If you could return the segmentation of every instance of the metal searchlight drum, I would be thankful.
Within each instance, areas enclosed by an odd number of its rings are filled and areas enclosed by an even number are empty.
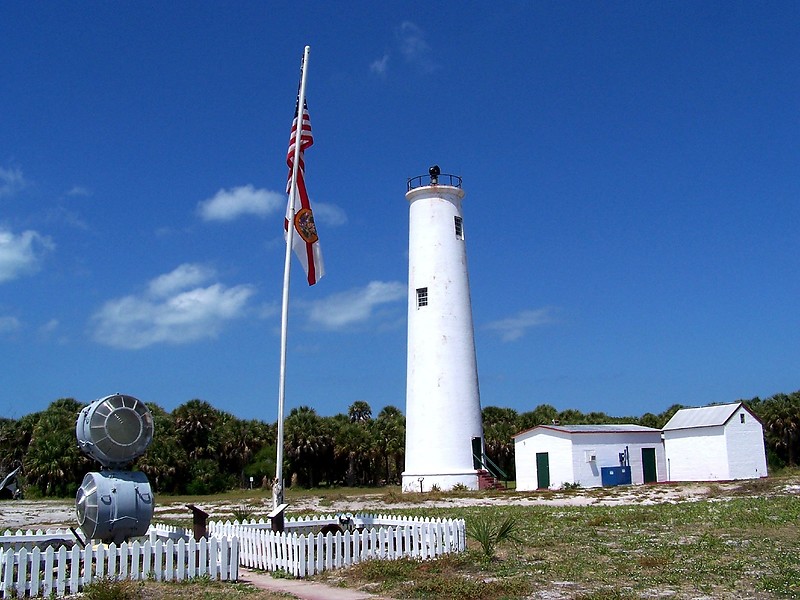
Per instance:
[[[90,538],[119,544],[130,537],[142,536],[146,534],[152,518],[154,507],[154,500],[150,485],[145,475],[139,472],[115,471],[87,472],[77,493],[76,502],[76,510],[78,523],[82,531]]]
[[[130,395],[115,394],[97,400],[80,411],[76,424],[76,435],[80,449],[104,466],[100,472],[90,472],[86,474],[76,496],[76,512],[79,525],[87,537],[109,543],[120,543],[128,538],[145,535],[153,515],[154,499],[150,485],[144,473],[126,470],[126,466],[144,453],[152,440],[154,427],[152,414],[144,403]]]
[[[115,468],[124,466],[143,454],[152,440],[154,427],[152,415],[146,405],[138,399],[128,395],[116,394],[95,401],[81,411],[76,424],[76,434],[80,448],[87,454],[106,467]]]

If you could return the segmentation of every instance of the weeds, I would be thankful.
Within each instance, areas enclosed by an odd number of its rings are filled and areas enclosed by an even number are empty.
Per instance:
[[[145,584],[141,581],[137,582],[126,579],[116,579],[108,577],[96,580],[84,587],[84,595],[87,600],[137,600],[142,597],[142,590]]]
[[[490,559],[494,557],[497,545],[505,542],[522,543],[523,540],[519,534],[517,522],[513,517],[509,516],[497,524],[496,519],[487,515],[476,517],[468,522],[466,532],[468,537],[475,540],[481,547],[485,558]]]
[[[255,513],[254,509],[245,505],[240,505],[232,510],[233,519],[241,523],[246,520],[250,521]]]

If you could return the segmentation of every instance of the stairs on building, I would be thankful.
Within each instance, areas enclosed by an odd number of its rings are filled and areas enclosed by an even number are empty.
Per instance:
[[[478,470],[478,490],[491,489],[505,489],[505,486],[499,482],[497,478],[492,475],[489,471],[485,470]]]

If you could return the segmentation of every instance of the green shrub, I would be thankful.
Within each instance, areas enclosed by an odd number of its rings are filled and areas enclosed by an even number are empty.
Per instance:
[[[499,523],[495,519],[490,516],[480,516],[472,519],[467,523],[467,528],[466,533],[468,537],[475,540],[481,547],[486,558],[493,558],[498,544],[505,542],[522,543],[522,540],[518,533],[518,527],[517,522],[513,517],[509,516]]]
[[[240,505],[232,510],[233,519],[241,523],[246,520],[251,521],[254,515],[254,511],[252,508],[245,505]]]
[[[102,579],[98,579],[89,584],[84,587],[84,595],[87,600],[137,600],[142,597],[142,589],[145,583],[141,581],[137,582],[126,579],[116,580],[118,579],[107,577]]]

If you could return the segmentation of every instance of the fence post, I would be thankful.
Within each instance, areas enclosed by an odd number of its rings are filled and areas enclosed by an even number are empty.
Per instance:
[[[231,547],[229,579],[233,581],[238,581],[239,556],[240,546],[240,538],[234,536],[231,540]]]
[[[35,597],[39,595],[39,590],[41,583],[41,551],[38,546],[33,549],[31,556],[31,566],[32,564],[31,572],[30,595],[31,597]]]
[[[174,548],[174,541],[171,539],[167,541],[165,550],[166,552],[166,560],[165,581],[174,581],[175,577],[174,566],[175,559]]]
[[[9,548],[3,555],[3,559],[0,565],[2,572],[2,594],[3,598],[7,597],[13,580],[14,562],[14,554],[13,549]]]
[[[177,580],[182,581],[188,579],[186,572],[187,553],[186,548],[186,542],[182,537],[177,544],[177,554],[178,558],[177,567]]]
[[[70,594],[77,594],[80,586],[80,561],[81,553],[78,545],[72,547],[71,558],[71,570],[69,580],[69,586]]]
[[[96,570],[93,564],[94,554],[91,545],[86,545],[81,551],[84,570],[83,575],[83,586],[90,584],[93,580],[93,574]],[[37,571],[39,567],[38,563],[36,563]]]
[[[58,551],[57,572],[56,576],[57,588],[57,596],[65,596],[67,573],[66,574],[67,564],[67,551],[65,546],[61,546]]]
[[[28,549],[22,548],[18,553],[17,579],[16,594],[19,597],[24,597],[25,595],[27,585],[28,557]]]
[[[193,538],[188,541],[188,551],[189,555],[188,560],[188,570],[187,577],[192,578],[198,576],[197,560],[198,546],[197,541]]]
[[[343,565],[346,567],[352,565],[352,549],[353,537],[350,531],[346,531],[344,535],[344,542]]]

